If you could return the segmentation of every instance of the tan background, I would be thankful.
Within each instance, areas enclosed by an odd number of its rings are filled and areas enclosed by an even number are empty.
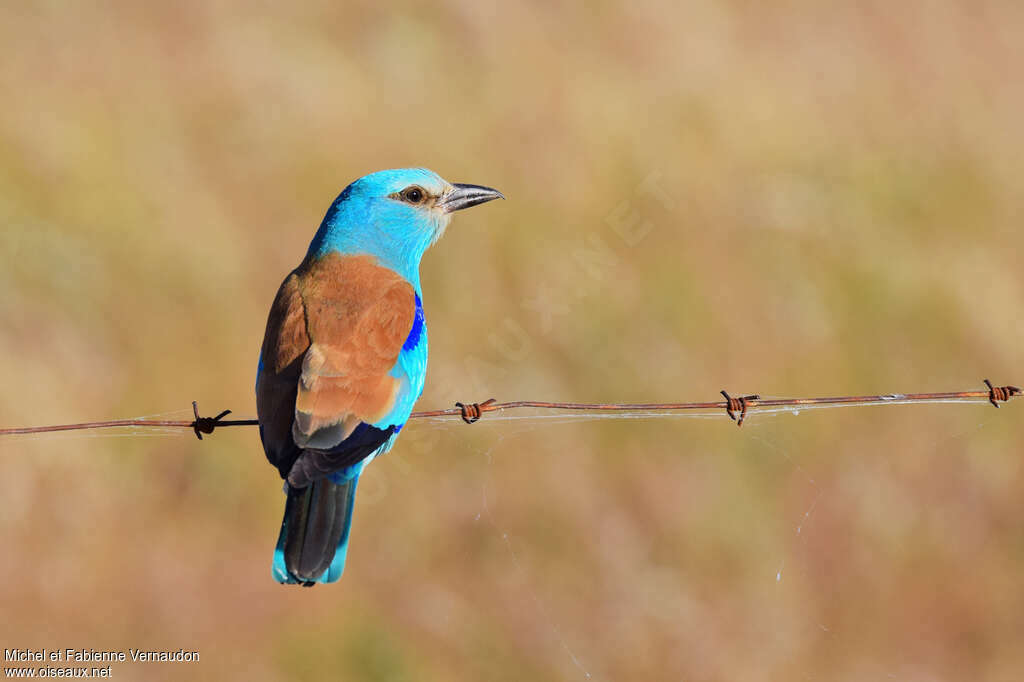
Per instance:
[[[1024,5],[1016,1],[903,3],[731,2],[512,5],[505,3],[310,3],[291,11],[270,3],[7,3],[0,11],[0,425],[20,425],[138,416],[201,406],[253,414],[253,376],[266,313],[279,280],[297,263],[329,203],[349,180],[379,168],[426,164],[451,180],[495,185],[510,198],[460,215],[422,269],[433,356],[422,408],[480,399],[713,400],[719,389],[780,395],[971,389],[983,378],[1022,383],[1024,151]],[[394,453],[373,466],[360,489],[347,571],[341,584],[306,591],[276,586],[268,568],[282,505],[278,475],[263,459],[255,429],[223,430],[199,444],[191,435],[59,435],[0,441],[0,641],[3,647],[199,649],[199,664],[114,666],[117,679],[616,680],[1015,680],[1024,672],[1024,528],[1021,403],[999,411],[982,405],[864,408],[751,418],[741,431],[723,418],[565,423],[533,420],[409,426]]]

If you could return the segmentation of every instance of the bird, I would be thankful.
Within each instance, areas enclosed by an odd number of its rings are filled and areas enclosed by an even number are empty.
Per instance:
[[[424,167],[376,171],[350,183],[330,206],[301,263],[283,281],[272,304],[259,357],[256,386],[259,431],[265,455],[284,480],[285,510],[273,558],[272,576],[279,583],[309,586],[338,581],[345,566],[357,481],[367,464],[391,448],[424,388],[428,346],[419,269],[424,252],[443,236],[454,212],[504,197],[500,191],[482,185],[450,183]]]

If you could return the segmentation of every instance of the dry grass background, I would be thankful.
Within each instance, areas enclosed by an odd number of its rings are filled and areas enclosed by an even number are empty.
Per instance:
[[[452,180],[495,185],[510,199],[460,215],[422,269],[433,356],[423,408],[469,399],[713,400],[719,388],[786,395],[955,389],[1022,380],[1024,205],[1024,6],[1016,2],[794,2],[572,3],[302,3],[6,3],[0,10],[0,424],[17,425],[135,416],[201,405],[251,415],[253,374],[266,313],[280,279],[300,258],[328,204],[350,179],[379,168],[425,164]],[[578,680],[1016,680],[1024,673],[1024,543],[1021,404],[998,411],[978,405],[849,409],[750,419],[741,431],[722,419],[558,423],[485,420],[475,427],[414,425],[362,483],[346,577],[332,588],[284,589],[271,581],[268,564],[282,505],[279,481],[250,429],[223,430],[211,438],[61,435],[0,441],[0,639],[5,647],[198,648],[200,664],[114,666],[118,679]]]

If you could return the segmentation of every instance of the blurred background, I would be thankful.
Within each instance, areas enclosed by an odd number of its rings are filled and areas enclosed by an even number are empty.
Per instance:
[[[1024,5],[1014,1],[640,3],[292,3],[5,3],[0,13],[0,426],[17,426],[154,415],[188,419],[193,398],[204,411],[254,415],[253,376],[268,309],[280,280],[298,263],[330,202],[349,181],[380,168],[425,165],[451,180],[496,186],[509,198],[457,216],[444,240],[425,257],[422,276],[433,353],[422,409],[487,398],[599,401],[716,400],[719,391],[784,396],[959,390],[1022,382],[1024,203]],[[1021,403],[820,410],[750,417],[741,430],[725,418],[529,419],[413,424],[361,482],[347,569],[340,584],[307,590],[279,587],[269,573],[284,497],[253,428],[226,429],[199,442],[187,430],[59,434],[0,439],[0,639],[4,647],[199,650],[199,663],[113,665],[118,679],[377,680],[1014,680],[1024,672],[1024,529]]]

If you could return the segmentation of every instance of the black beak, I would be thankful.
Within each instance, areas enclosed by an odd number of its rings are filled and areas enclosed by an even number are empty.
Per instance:
[[[470,184],[454,183],[452,191],[441,197],[438,204],[447,214],[484,203],[498,198],[505,199],[504,195],[497,190],[488,187]]]

